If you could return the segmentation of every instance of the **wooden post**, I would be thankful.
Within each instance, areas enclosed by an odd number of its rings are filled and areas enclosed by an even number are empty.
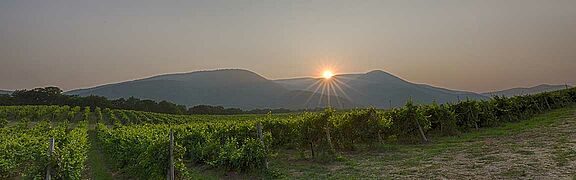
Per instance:
[[[330,151],[331,153],[335,153],[335,150],[331,140],[331,137],[330,132],[328,128],[325,128],[325,132],[327,137],[327,141],[329,145]]]
[[[256,128],[257,126],[257,135],[262,145],[264,145],[262,130],[262,128],[261,123],[257,123]]]
[[[312,157],[313,159],[315,156],[313,145],[313,143],[311,142],[309,143]]]
[[[371,110],[370,113],[369,119],[372,120],[377,119],[377,114],[375,114],[375,111]],[[380,142],[380,143],[384,144],[384,139],[382,137],[381,132],[379,129],[377,135]]]
[[[547,97],[545,97],[545,102],[548,108],[549,111],[551,108],[551,107],[547,99]]]
[[[416,118],[415,120],[417,124],[418,128],[423,140],[425,141],[423,142],[428,142],[428,141],[425,135],[421,126],[420,125],[418,120]]]
[[[389,109],[392,109],[392,100],[389,100]]]
[[[469,122],[470,120],[473,112],[471,108],[471,107],[469,107],[468,120]],[[474,118],[474,123],[476,131],[477,130],[479,130],[479,127],[477,121],[477,116],[475,120]]]
[[[174,162],[173,152],[174,148],[174,138],[173,131],[174,130],[170,129],[169,138],[170,145],[169,150],[169,164],[168,180],[173,180],[175,179]]]
[[[49,161],[48,160],[48,165],[46,171],[46,180],[51,180],[51,173],[52,161],[52,157],[51,157],[54,151],[54,138],[50,138],[49,142],[50,142],[48,153]]]
[[[475,125],[475,129],[478,130],[479,130],[479,127],[477,121],[474,121]]]
[[[260,122],[258,123],[257,124],[257,134],[261,144],[264,148],[266,147],[264,141],[263,133],[262,130],[262,126]],[[267,159],[265,159],[265,168],[268,169],[269,167]]]
[[[476,130],[480,130],[479,129],[478,121],[481,119],[479,119],[479,115],[477,112],[475,115],[475,122]]]

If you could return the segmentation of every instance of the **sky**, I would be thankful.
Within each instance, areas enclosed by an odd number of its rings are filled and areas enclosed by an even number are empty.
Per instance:
[[[270,79],[278,79],[321,75],[321,70],[330,67],[337,73],[361,73],[377,69],[386,71],[412,82],[423,83],[452,89],[482,92],[543,84],[576,84],[576,0],[399,0],[395,1],[311,0],[172,0],[0,0],[0,89],[18,89],[48,86],[57,86],[67,90],[135,79],[162,74],[212,69],[235,68],[248,69]]]

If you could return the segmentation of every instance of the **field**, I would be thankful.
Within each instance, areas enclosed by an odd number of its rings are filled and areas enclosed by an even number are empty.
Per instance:
[[[452,104],[413,105],[410,101],[403,107],[389,110],[363,109],[336,111],[329,109],[323,112],[287,114],[217,116],[197,115],[175,115],[125,110],[102,109],[97,107],[39,106],[0,106],[1,147],[0,156],[0,178],[41,178],[47,174],[56,179],[163,179],[172,173],[168,170],[173,166],[175,179],[222,179],[247,179],[262,178],[266,179],[355,178],[420,178],[481,179],[504,178],[574,178],[576,171],[576,89],[568,89],[555,92],[509,98],[496,97],[489,101],[463,101]],[[49,152],[50,138],[54,138],[56,143],[53,151]],[[173,142],[169,139],[173,132]]]
[[[343,154],[339,161],[330,164],[314,163],[300,159],[293,152],[279,153],[278,161],[274,161],[272,167],[279,168],[286,178],[306,179],[313,178],[329,178],[344,179],[348,178],[387,179],[445,179],[499,179],[522,178],[547,179],[565,179],[576,178],[576,107],[570,107],[544,114],[519,123],[507,123],[501,127],[486,129],[456,137],[440,138],[429,144],[419,145],[381,145]]]

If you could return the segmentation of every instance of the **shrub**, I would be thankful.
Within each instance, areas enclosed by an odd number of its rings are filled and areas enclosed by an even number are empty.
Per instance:
[[[457,120],[457,125],[460,127],[461,131],[466,132],[471,130],[472,129],[479,129],[479,124],[478,126],[479,121],[478,117],[479,111],[476,101],[468,100],[464,101],[462,101],[458,103],[451,106],[452,109],[455,113]]]
[[[399,142],[406,143],[413,143],[422,141],[426,142],[427,140],[425,135],[427,131],[431,128],[431,124],[418,107],[413,104],[410,99],[403,108],[399,108],[395,109],[390,113],[390,117],[392,121],[392,128],[397,137]]]
[[[5,118],[0,118],[0,128],[6,127],[8,124],[9,123],[7,119]]]
[[[492,127],[496,126],[500,123],[497,117],[494,112],[495,108],[494,104],[493,104],[488,101],[481,101],[477,103],[478,111],[478,125],[481,127]]]
[[[449,105],[443,105],[445,104],[439,105],[435,101],[432,105],[422,106],[422,110],[425,116],[427,117],[431,124],[431,131],[437,134],[443,136],[447,136],[460,134],[457,124],[456,116],[454,112],[449,108]]]
[[[390,127],[391,123],[389,119],[386,119],[382,113],[378,113],[373,107],[368,109],[358,109],[338,115],[334,115],[331,119],[334,129],[332,130],[333,140],[338,147],[351,150],[354,149],[354,145],[358,143],[371,143],[377,141],[383,141],[383,138]]]
[[[298,133],[300,136],[298,144],[301,151],[309,149],[312,157],[323,160],[327,160],[332,159],[335,155],[333,144],[329,143],[328,135],[333,127],[329,120],[333,113],[333,109],[328,109],[321,113],[306,113],[302,115],[302,120],[298,124]]]

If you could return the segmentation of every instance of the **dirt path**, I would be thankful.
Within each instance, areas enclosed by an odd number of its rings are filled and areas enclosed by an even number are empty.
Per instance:
[[[569,117],[565,117],[554,123],[544,127],[532,129],[528,131],[508,136],[494,137],[463,144],[469,147],[463,150],[451,151],[440,154],[427,163],[436,168],[428,171],[420,166],[424,172],[430,173],[433,177],[446,178],[465,178],[482,179],[505,178],[523,178],[546,179],[554,179],[563,178],[570,179],[576,176],[576,113]]]

